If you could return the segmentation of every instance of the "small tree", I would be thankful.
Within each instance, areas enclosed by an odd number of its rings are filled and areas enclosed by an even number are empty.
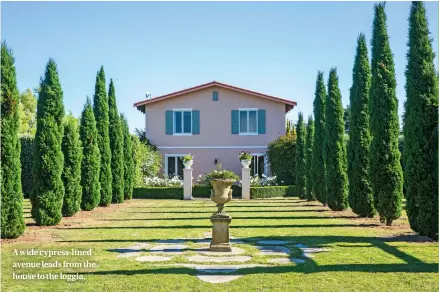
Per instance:
[[[296,180],[295,166],[296,140],[296,135],[284,135],[272,141],[268,145],[267,154],[268,158],[273,174],[277,176],[277,178],[281,185],[292,185]]]
[[[109,132],[109,110],[106,90],[104,69],[101,65],[100,71],[97,73],[93,106],[95,119],[96,119],[96,125],[98,136],[98,148],[100,152],[100,173],[99,177],[100,181],[100,206],[108,206],[112,200],[112,183],[111,160],[111,154]]]
[[[297,129],[297,133],[296,154],[295,152],[296,158],[296,183],[299,193],[300,198],[305,198],[306,194],[306,151],[305,147],[306,135],[306,128],[303,119],[303,115],[300,111],[298,117]]]
[[[63,96],[56,65],[51,58],[47,64],[44,79],[41,80],[39,96],[37,106],[37,127],[35,137],[35,146],[33,170],[34,188],[31,196],[32,210],[32,215],[35,220],[37,225],[55,225],[59,223],[62,217],[61,209],[63,204],[64,188],[61,176],[62,175],[64,159],[61,146],[63,130],[62,123],[64,115]]]
[[[326,159],[325,163],[326,167],[326,175],[325,179],[328,205],[331,210],[338,211],[345,210],[348,206],[348,184],[346,170],[347,165],[346,156],[346,150],[344,138],[344,130],[343,109],[341,99],[341,93],[338,84],[338,79],[336,69],[332,68],[329,73],[328,92],[326,103],[326,116],[324,150]]]
[[[407,57],[408,61],[406,71],[406,91],[407,99],[405,103],[404,130],[404,176],[406,188],[407,212],[411,228],[420,234],[433,238],[437,238],[438,230],[438,132],[438,101],[439,95],[437,78],[434,66],[434,55],[426,14],[426,10],[423,2],[412,2],[409,20],[409,36]]]
[[[115,90],[113,80],[111,80],[110,83],[108,96],[109,112],[109,133],[111,153],[111,160],[112,182],[112,203],[122,203],[124,200],[124,170],[123,135],[120,118],[118,113],[116,101]]]
[[[398,101],[396,97],[396,83],[393,58],[389,42],[389,38],[387,33],[386,16],[384,9],[385,3],[380,3],[375,5],[372,39],[372,54],[371,71],[372,75],[369,105],[370,117],[370,129],[372,137],[370,149],[370,161],[369,174],[375,206],[380,216],[380,220],[391,226],[393,221],[401,216],[403,191],[402,186],[402,171],[400,163],[400,153],[398,149],[399,121],[398,112]]]
[[[326,91],[323,78],[323,73],[319,71],[318,74],[316,83],[315,98],[313,104],[314,109],[315,125],[313,149],[312,151],[313,155],[311,163],[312,181],[313,192],[317,200],[319,200],[322,204],[326,204],[325,179],[325,162],[323,154],[324,141],[325,137],[325,109]]]
[[[133,148],[131,136],[129,131],[128,122],[125,116],[121,113],[120,118],[122,126],[123,137],[124,147],[123,145],[124,153],[124,198],[128,200],[132,198],[133,193],[134,181],[135,168],[133,156]]]
[[[306,196],[305,196],[308,201],[312,201],[316,200],[316,199],[313,192],[312,179],[312,170],[311,172],[312,158],[313,154],[312,151],[313,147],[314,131],[314,124],[313,117],[310,115],[308,118],[308,122],[306,130],[306,141],[305,145],[306,155]]]
[[[20,95],[19,113],[20,117],[20,128],[19,132],[22,134],[33,136],[35,135],[36,127],[36,115],[37,99],[31,89],[28,89],[21,94]]]
[[[12,53],[4,41],[1,46],[1,129],[0,133],[1,137],[1,170],[0,174],[1,194],[1,238],[16,238],[23,234],[25,227],[23,215],[23,197],[21,185],[20,144],[18,135],[19,131],[19,121],[18,107],[19,97],[16,79],[16,72]]]
[[[81,196],[82,192],[81,185],[81,167],[82,151],[80,141],[78,125],[77,119],[71,115],[70,115],[65,118],[64,125],[64,134],[62,142],[62,151],[64,155],[64,166],[62,176],[65,192],[63,201],[62,214],[64,216],[73,216],[80,208]]]
[[[100,170],[100,152],[98,146],[98,139],[95,119],[90,99],[89,100],[88,96],[82,113],[80,127],[80,135],[83,151],[83,156],[81,166],[81,182],[82,190],[81,209],[88,211],[92,210],[100,203],[100,182],[99,178]]]
[[[369,149],[370,143],[369,120],[368,106],[370,85],[370,69],[368,57],[366,40],[364,35],[360,34],[357,41],[357,49],[353,71],[353,84],[350,90],[350,95],[351,113],[349,117],[350,123],[350,129],[348,147],[348,167],[349,189],[349,204],[353,211],[361,217],[368,217],[372,218],[376,213],[373,202],[373,196],[369,181],[368,171],[369,165]]]

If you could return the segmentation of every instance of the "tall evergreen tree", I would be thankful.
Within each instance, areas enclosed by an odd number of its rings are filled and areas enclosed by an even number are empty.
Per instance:
[[[99,177],[100,181],[100,206],[108,206],[112,200],[112,183],[111,160],[111,154],[109,132],[109,110],[106,90],[105,75],[103,66],[101,66],[100,71],[97,73],[93,105],[95,120],[96,118],[96,126],[98,134],[98,146],[100,153],[100,173]]]
[[[112,78],[110,81],[108,97],[109,113],[109,131],[111,154],[112,187],[112,203],[122,203],[124,200],[124,159],[123,146],[124,142],[123,140],[124,136],[123,135],[121,122],[117,108],[115,90]]]
[[[300,198],[305,198],[306,194],[306,150],[305,146],[306,138],[306,129],[303,118],[303,114],[299,111],[298,118],[298,122],[296,128],[297,128],[296,157],[296,184],[298,188]]]
[[[63,201],[62,214],[64,216],[72,216],[80,209],[81,195],[82,191],[81,186],[81,166],[82,152],[79,134],[79,131],[77,119],[71,115],[68,115],[64,121],[64,134],[61,147],[64,157],[64,164],[62,176],[65,192]]]
[[[311,170],[312,174],[312,182],[313,192],[317,200],[326,205],[325,178],[325,164],[323,152],[325,133],[325,111],[326,91],[323,76],[323,72],[318,71],[318,74],[316,83],[315,98],[313,103],[315,123],[314,140],[312,153],[313,153]]]
[[[19,95],[16,78],[15,61],[11,51],[4,41],[1,46],[1,129],[0,133],[1,143],[1,169],[0,173],[1,195],[1,238],[16,238],[23,234],[25,227],[23,215],[23,197],[21,183],[20,144],[18,135],[19,131],[20,121],[18,110],[19,100]]]
[[[409,36],[407,56],[408,62],[406,69],[406,92],[407,98],[405,104],[404,127],[404,178],[406,187],[407,213],[411,228],[420,234],[433,238],[437,238],[438,228],[438,133],[438,102],[439,94],[434,62],[435,55],[433,51],[424,2],[412,2],[409,20]]]
[[[330,210],[338,211],[345,210],[348,206],[348,183],[346,170],[347,166],[346,149],[344,138],[344,122],[343,115],[344,111],[341,100],[341,93],[338,84],[338,76],[335,68],[332,68],[329,73],[328,92],[326,103],[326,118],[324,148],[326,160],[325,162],[326,168],[326,178],[325,176],[327,202]]]
[[[56,64],[51,58],[47,64],[44,78],[40,81],[40,88],[37,106],[37,126],[35,140],[33,171],[34,188],[31,195],[32,211],[32,215],[35,220],[37,225],[45,226],[58,224],[62,217],[61,209],[63,204],[64,188],[61,176],[62,175],[64,160],[61,146],[63,131],[62,121],[64,116],[63,93],[58,74]]]
[[[88,211],[92,210],[99,204],[101,196],[100,195],[100,182],[99,178],[100,172],[100,152],[98,146],[98,137],[94,115],[90,99],[89,100],[88,96],[82,113],[80,127],[80,136],[83,152],[83,156],[81,166],[81,184],[82,188],[81,209]]]
[[[307,135],[306,136],[306,141],[305,145],[306,153],[306,194],[305,198],[309,201],[312,201],[317,200],[316,199],[313,192],[312,179],[312,170],[311,172],[312,158],[313,154],[312,151],[313,147],[314,131],[314,123],[313,118],[311,115],[308,117],[308,121],[306,131]]]
[[[369,128],[369,112],[368,108],[370,84],[370,68],[369,64],[366,40],[364,34],[360,34],[357,40],[357,48],[353,70],[353,84],[350,90],[350,112],[349,119],[350,129],[348,147],[348,167],[349,189],[349,204],[353,211],[361,217],[373,217],[376,213],[373,202],[372,190],[370,186],[368,173],[369,163],[369,150],[371,138]]]
[[[374,16],[372,40],[372,54],[371,71],[372,75],[371,84],[369,105],[370,117],[370,130],[372,138],[370,149],[370,161],[369,174],[375,206],[380,216],[380,221],[389,225],[401,215],[403,191],[402,186],[402,171],[400,163],[400,153],[398,149],[399,121],[397,112],[398,108],[398,102],[396,96],[396,84],[393,57],[389,43],[389,38],[387,33],[385,7],[385,3],[379,3],[374,6]]]
[[[129,130],[128,123],[126,118],[122,113],[120,116],[123,134],[124,138],[123,137],[124,147],[123,145],[124,153],[124,199],[131,199],[133,194],[135,168],[133,156],[133,148],[131,136]]]

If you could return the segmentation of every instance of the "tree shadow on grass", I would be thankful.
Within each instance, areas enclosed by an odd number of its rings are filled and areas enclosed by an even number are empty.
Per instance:
[[[229,208],[225,208],[225,211],[228,213],[233,217],[233,212],[240,213],[263,213],[272,212],[276,213],[283,212],[291,213],[302,212],[322,212],[327,211],[329,210],[323,209],[319,210],[313,209],[302,209],[280,210],[272,210],[268,209],[258,210],[230,210]],[[206,214],[212,213],[212,210],[208,211],[208,210],[204,211],[161,211],[163,212],[157,211],[129,211],[125,213],[149,214],[193,214],[197,213]]]
[[[319,216],[296,216],[298,217],[290,216],[262,216],[256,217],[242,216],[244,217],[238,216],[233,216],[232,219],[239,219],[258,220],[262,219],[271,220],[275,220],[279,219],[284,220],[298,220],[307,219],[305,220],[314,219],[357,219],[359,216],[335,216],[331,217]],[[99,221],[113,221],[118,222],[118,221],[122,222],[127,221],[165,221],[196,220],[205,220],[209,218],[203,217],[166,217],[164,218],[138,218],[116,219],[96,219]]]

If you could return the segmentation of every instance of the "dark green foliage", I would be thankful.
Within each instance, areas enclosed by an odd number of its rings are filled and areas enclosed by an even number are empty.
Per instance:
[[[61,177],[63,169],[64,160],[61,148],[63,129],[62,121],[64,116],[63,95],[55,62],[51,58],[47,64],[44,78],[40,81],[40,88],[37,106],[37,126],[35,138],[35,146],[33,172],[34,187],[31,195],[32,211],[32,216],[35,220],[37,225],[45,226],[58,224],[62,217],[61,209],[63,204],[64,188]]]
[[[133,194],[133,198],[138,199],[183,199],[183,188],[179,187],[150,187],[146,188],[134,188]]]
[[[296,164],[296,184],[299,190],[299,198],[304,199],[306,195],[306,151],[305,147],[306,139],[306,129],[303,118],[303,114],[299,111],[298,118],[298,122],[296,127],[297,131],[296,150],[295,156]]]
[[[23,197],[21,185],[20,144],[18,134],[19,132],[20,120],[18,112],[19,100],[19,94],[16,79],[15,61],[11,51],[4,41],[1,46],[1,144],[1,170],[0,174],[1,194],[1,238],[16,238],[23,234],[25,227],[23,215]]]
[[[372,218],[376,213],[374,208],[372,190],[370,186],[368,173],[369,163],[369,148],[371,138],[369,128],[369,112],[368,108],[370,84],[370,68],[369,64],[366,40],[364,34],[359,34],[355,62],[353,69],[353,84],[350,90],[350,102],[351,106],[350,111],[351,113],[349,117],[350,129],[348,147],[348,166],[347,170],[349,181],[349,204],[353,211],[361,217],[368,217]]]
[[[295,164],[296,142],[296,135],[285,135],[276,139],[269,143],[267,150],[268,159],[270,164],[273,175],[277,176],[277,180],[280,184],[285,185],[293,185],[296,179],[295,172]]]
[[[405,103],[404,128],[404,178],[406,187],[407,213],[411,228],[420,234],[433,238],[437,238],[438,230],[438,133],[438,100],[439,96],[437,78],[434,66],[434,59],[435,55],[433,51],[424,2],[412,2],[409,20],[409,36],[407,57],[408,61],[406,69],[406,91],[407,99]]]
[[[397,112],[398,108],[398,101],[396,97],[396,85],[393,56],[390,48],[386,25],[386,17],[384,9],[384,3],[375,4],[375,8],[372,39],[372,54],[371,71],[372,75],[369,105],[370,117],[370,132],[372,137],[370,149],[370,160],[369,175],[374,201],[374,205],[380,216],[381,221],[391,225],[393,221],[401,216],[402,206],[402,171],[400,163],[400,153],[398,149],[399,121]]]
[[[80,209],[80,205],[82,192],[81,183],[81,167],[82,151],[79,134],[78,124],[77,119],[70,115],[66,117],[64,124],[64,134],[61,147],[64,157],[64,164],[62,176],[65,192],[63,201],[62,214],[64,216],[72,216]]]
[[[313,201],[316,200],[313,190],[312,183],[313,182],[312,177],[312,173],[311,169],[312,163],[312,159],[313,153],[312,153],[314,138],[314,121],[312,116],[308,116],[308,122],[306,130],[307,133],[305,146],[306,154],[306,194],[305,198],[309,201]]]
[[[20,138],[21,151],[20,155],[21,169],[21,182],[23,194],[25,198],[29,198],[32,192],[33,185],[32,170],[33,166],[34,142],[34,137],[29,135],[21,135]]]
[[[255,187],[251,187],[250,190],[250,195],[252,199],[261,198],[285,197],[296,197],[301,195],[300,191],[298,187],[294,185],[292,186],[275,186]]]
[[[111,155],[112,188],[112,203],[122,203],[124,200],[124,152],[123,154],[124,139],[121,122],[116,102],[115,90],[113,80],[110,81],[108,96],[109,118],[109,132]]]
[[[350,117],[351,107],[349,104],[344,110],[344,125],[345,133],[348,134],[349,134],[350,128]]]
[[[153,151],[157,151],[157,146],[151,143],[149,139],[146,137],[146,133],[145,129],[141,129],[135,128],[134,131],[136,136],[139,138],[140,142],[148,146],[150,146]]]
[[[98,146],[98,139],[95,119],[90,99],[88,97],[82,113],[80,127],[80,136],[83,152],[81,167],[81,184],[82,188],[81,209],[89,211],[95,208],[99,204],[101,196],[100,195],[100,183],[99,179],[100,169],[100,152]]]
[[[346,147],[344,139],[344,124],[343,115],[344,111],[342,106],[340,90],[338,86],[338,76],[335,68],[331,68],[329,75],[328,88],[328,93],[326,101],[325,116],[326,116],[324,148],[325,152],[326,178],[325,176],[327,202],[330,210],[338,211],[345,210],[348,206],[348,183],[346,169],[347,168]]]
[[[96,121],[96,125],[98,136],[98,148],[100,152],[100,172],[99,176],[100,184],[100,199],[99,206],[108,206],[112,200],[112,183],[111,160],[111,154],[109,132],[109,109],[106,90],[105,77],[104,70],[102,66],[97,74],[93,104],[94,116]]]
[[[316,83],[315,98],[313,103],[314,111],[315,125],[313,149],[312,151],[313,155],[311,165],[313,193],[317,200],[326,205],[325,178],[325,164],[323,148],[324,147],[325,131],[325,111],[326,91],[323,78],[323,73],[319,71],[318,74]]]
[[[122,128],[124,146],[123,144],[124,164],[124,199],[131,199],[133,195],[134,179],[135,168],[133,156],[133,148],[131,136],[130,134],[127,120],[124,115],[120,115],[121,124]]]

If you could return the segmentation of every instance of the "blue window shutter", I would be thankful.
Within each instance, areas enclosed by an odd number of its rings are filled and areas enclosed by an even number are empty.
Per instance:
[[[200,111],[198,110],[193,110],[192,113],[192,134],[195,135],[199,135],[200,133]]]
[[[166,127],[165,125],[166,131],[166,135],[173,135],[173,111],[171,110],[167,110],[165,113],[165,121]]]
[[[213,101],[218,101],[218,92],[217,91],[213,91],[213,95],[212,98],[213,96]]]
[[[232,134],[239,134],[239,111],[237,110],[232,110],[231,113],[231,128]]]
[[[258,111],[258,134],[265,134],[266,132],[266,111],[262,109],[261,109],[259,110]]]

